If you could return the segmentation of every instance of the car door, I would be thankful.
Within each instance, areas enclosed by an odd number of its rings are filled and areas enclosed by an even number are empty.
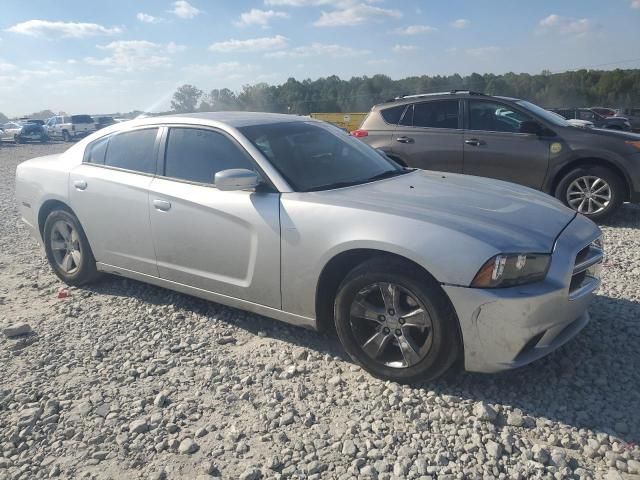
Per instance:
[[[522,133],[522,127],[537,123],[531,116],[516,108],[493,100],[471,99],[466,102],[464,141],[464,173],[468,174],[505,180],[538,189],[542,187],[549,163],[551,138],[532,133]]]
[[[446,99],[444,100],[432,100],[409,105],[396,128],[392,140],[392,153],[403,161],[409,166],[423,169],[453,172],[463,172],[463,132],[460,120],[460,103],[458,99]]]
[[[71,207],[78,217],[98,262],[149,275],[158,276],[156,261],[149,220],[149,188],[157,168],[159,129],[145,127],[111,135],[94,141],[87,146],[83,163],[70,172],[70,195]]]
[[[273,191],[222,191],[215,188],[214,177],[218,171],[234,168],[257,169],[247,152],[227,133],[210,128],[183,126],[171,126],[165,133],[164,164],[159,176],[152,181],[150,189],[150,217],[159,273],[162,278],[185,285],[276,308],[281,308],[280,279],[280,246],[279,193]]]

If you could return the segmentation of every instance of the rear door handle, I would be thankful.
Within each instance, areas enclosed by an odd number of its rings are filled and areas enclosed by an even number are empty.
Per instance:
[[[484,145],[487,143],[485,141],[478,139],[475,138],[471,139],[465,140],[465,144],[473,146],[479,146]]]
[[[167,201],[163,200],[155,199],[154,201],[153,199],[153,204],[156,209],[160,211],[169,211],[171,208],[171,203]]]
[[[414,141],[414,139],[410,137],[406,136],[401,136],[396,138],[396,141],[400,143],[413,143]]]
[[[73,183],[74,187],[78,190],[84,190],[86,189],[88,185],[86,181],[84,180],[75,180]]]

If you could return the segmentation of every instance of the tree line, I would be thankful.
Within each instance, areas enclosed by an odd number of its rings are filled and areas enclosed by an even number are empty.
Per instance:
[[[344,80],[335,75],[315,80],[306,79],[301,81],[291,78],[279,85],[271,85],[264,83],[245,85],[237,92],[227,88],[213,90],[205,92],[192,85],[183,85],[174,93],[171,106],[173,112],[213,111],[242,110],[302,114],[314,112],[367,112],[373,105],[401,95],[447,91],[455,89],[478,91],[493,95],[509,96],[526,99],[545,107],[583,107],[594,106],[623,107],[640,106],[640,69],[617,70],[608,71],[592,70],[582,70],[553,74],[547,70],[539,74],[507,73],[502,75],[474,73],[465,77],[457,74],[446,76],[416,76],[395,80],[385,75],[354,77]]]

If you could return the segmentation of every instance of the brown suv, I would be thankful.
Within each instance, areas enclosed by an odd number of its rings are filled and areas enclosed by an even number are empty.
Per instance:
[[[625,201],[640,202],[640,135],[610,130],[576,128],[557,115],[529,102],[513,98],[490,96],[470,91],[453,91],[446,93],[404,96],[373,107],[361,126],[352,135],[381,150],[402,165],[425,169],[468,174],[495,178],[517,183],[549,193],[577,211],[597,220],[610,214]]]

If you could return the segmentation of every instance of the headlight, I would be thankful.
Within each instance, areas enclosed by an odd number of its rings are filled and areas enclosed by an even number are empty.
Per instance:
[[[499,288],[527,284],[543,280],[546,275],[550,262],[550,255],[544,254],[526,254],[500,254],[493,257],[486,262],[480,269],[473,280],[471,286],[477,288]]]

